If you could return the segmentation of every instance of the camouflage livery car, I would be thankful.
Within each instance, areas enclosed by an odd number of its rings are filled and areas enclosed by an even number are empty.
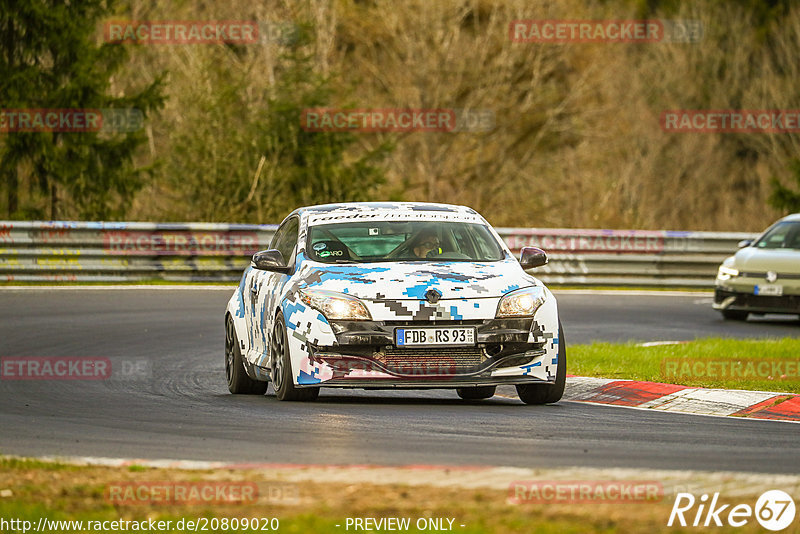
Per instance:
[[[300,208],[289,215],[279,227],[268,249],[254,255],[226,309],[225,365],[230,392],[263,394],[271,382],[279,400],[314,400],[322,387],[357,388],[453,388],[463,399],[483,399],[493,396],[497,385],[513,385],[524,403],[541,404],[559,401],[564,390],[566,371],[565,343],[554,296],[539,280],[524,271],[547,263],[545,252],[533,247],[523,248],[519,262],[484,218],[468,207],[420,203],[346,203]]]

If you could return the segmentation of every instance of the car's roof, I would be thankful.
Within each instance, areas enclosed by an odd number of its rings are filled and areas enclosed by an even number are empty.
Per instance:
[[[784,221],[800,221],[800,213],[795,213],[786,216],[779,220]]]
[[[326,223],[336,224],[348,222],[364,222],[368,220],[401,220],[466,222],[487,224],[485,220],[474,209],[464,206],[436,203],[414,202],[349,202],[348,203],[326,204],[299,208],[291,215],[298,214],[309,225],[314,225]]]
[[[466,206],[454,205],[439,203],[415,202],[347,202],[345,203],[336,203],[303,207],[299,208],[296,212],[315,213],[313,214],[340,212],[351,212],[356,211],[363,212],[397,210],[443,212],[448,212],[470,214],[476,214],[475,210]]]

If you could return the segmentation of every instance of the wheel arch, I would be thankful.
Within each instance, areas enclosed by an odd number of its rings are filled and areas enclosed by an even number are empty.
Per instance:
[[[245,320],[245,303],[243,293],[244,275],[242,281],[233,294],[227,304],[225,311],[223,324],[227,323],[229,316],[232,320],[234,325],[234,331],[239,343],[240,350],[245,354],[248,352],[250,343],[247,334],[248,330]]]

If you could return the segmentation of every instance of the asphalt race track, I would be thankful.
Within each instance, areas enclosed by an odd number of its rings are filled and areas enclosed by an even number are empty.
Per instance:
[[[231,290],[139,289],[111,290],[92,289],[28,290],[0,289],[0,356],[107,356],[116,370],[124,363],[142,365],[135,374],[101,381],[32,381],[0,380],[0,454],[190,459],[308,464],[415,464],[502,465],[526,467],[579,466],[749,471],[775,473],[800,473],[796,447],[800,426],[792,423],[683,415],[564,402],[552,406],[532,407],[500,396],[484,402],[464,403],[453,392],[324,390],[317,403],[279,403],[269,390],[266,396],[235,396],[228,394],[224,379],[222,314]],[[710,336],[800,336],[798,319],[765,318],[742,323],[726,322],[710,308],[710,296],[574,294],[558,295],[567,343],[585,343],[594,340],[676,340]]]

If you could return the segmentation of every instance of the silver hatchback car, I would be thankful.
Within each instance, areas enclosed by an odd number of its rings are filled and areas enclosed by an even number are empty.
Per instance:
[[[754,241],[744,241],[740,243],[741,249],[734,255],[724,260],[718,271],[713,307],[721,312],[726,319],[745,320],[749,313],[769,313],[800,314],[800,213],[784,217],[770,227]]]

